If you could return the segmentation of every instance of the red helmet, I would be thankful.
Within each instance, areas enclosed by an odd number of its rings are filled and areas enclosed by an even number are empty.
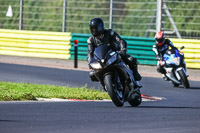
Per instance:
[[[158,46],[162,46],[163,42],[164,44],[165,39],[165,35],[163,31],[159,31],[161,32],[157,32],[155,35],[155,38],[158,45]]]

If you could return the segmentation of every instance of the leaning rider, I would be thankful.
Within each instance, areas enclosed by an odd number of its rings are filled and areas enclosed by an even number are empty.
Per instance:
[[[133,72],[133,75],[136,81],[140,81],[141,79],[141,77],[139,73],[138,72],[137,67],[138,63],[136,58],[134,58],[126,53],[127,48],[127,44],[126,41],[121,38],[116,32],[111,29],[105,29],[105,26],[103,20],[100,18],[92,18],[89,24],[91,33],[92,35],[88,38],[87,42],[88,46],[88,62],[90,62],[93,56],[93,55],[95,48],[103,44],[105,45],[110,44],[111,48],[115,51],[119,51],[119,52],[126,64],[128,64],[130,68]],[[91,71],[90,73],[90,77],[92,81],[95,81],[94,71]]]
[[[171,47],[171,49],[177,49],[170,40],[165,38],[165,35],[163,31],[159,31],[161,32],[157,32],[155,35],[155,45],[153,45],[153,51],[155,52],[156,56],[157,60],[158,58],[157,67],[157,71],[163,75],[163,79],[165,80],[169,80],[168,79],[165,74],[166,74],[166,72],[164,68],[163,68],[165,64],[162,61],[163,56],[168,49],[169,51],[169,47]]]

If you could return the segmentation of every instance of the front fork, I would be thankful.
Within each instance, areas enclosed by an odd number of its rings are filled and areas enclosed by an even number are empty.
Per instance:
[[[184,67],[180,67],[176,69],[175,73],[178,80],[180,81],[180,79],[181,79],[179,74],[178,71],[183,70],[185,74],[186,78],[187,77],[187,73]]]

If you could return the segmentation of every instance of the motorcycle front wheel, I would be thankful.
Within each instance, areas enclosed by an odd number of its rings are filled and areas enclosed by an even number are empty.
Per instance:
[[[111,75],[105,75],[104,79],[104,83],[109,95],[110,96],[112,101],[115,105],[115,106],[120,107],[122,107],[124,104],[124,100],[123,96],[122,91],[120,91],[116,86],[118,85],[116,85],[114,77]]]
[[[183,70],[178,71],[179,74],[181,79],[182,84],[184,87],[185,88],[190,88],[190,85],[186,75],[185,74]]]

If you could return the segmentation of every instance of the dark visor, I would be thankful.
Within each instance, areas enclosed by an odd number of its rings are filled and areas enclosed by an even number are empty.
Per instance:
[[[156,39],[156,40],[158,43],[162,43],[164,39],[162,38],[160,39]]]

